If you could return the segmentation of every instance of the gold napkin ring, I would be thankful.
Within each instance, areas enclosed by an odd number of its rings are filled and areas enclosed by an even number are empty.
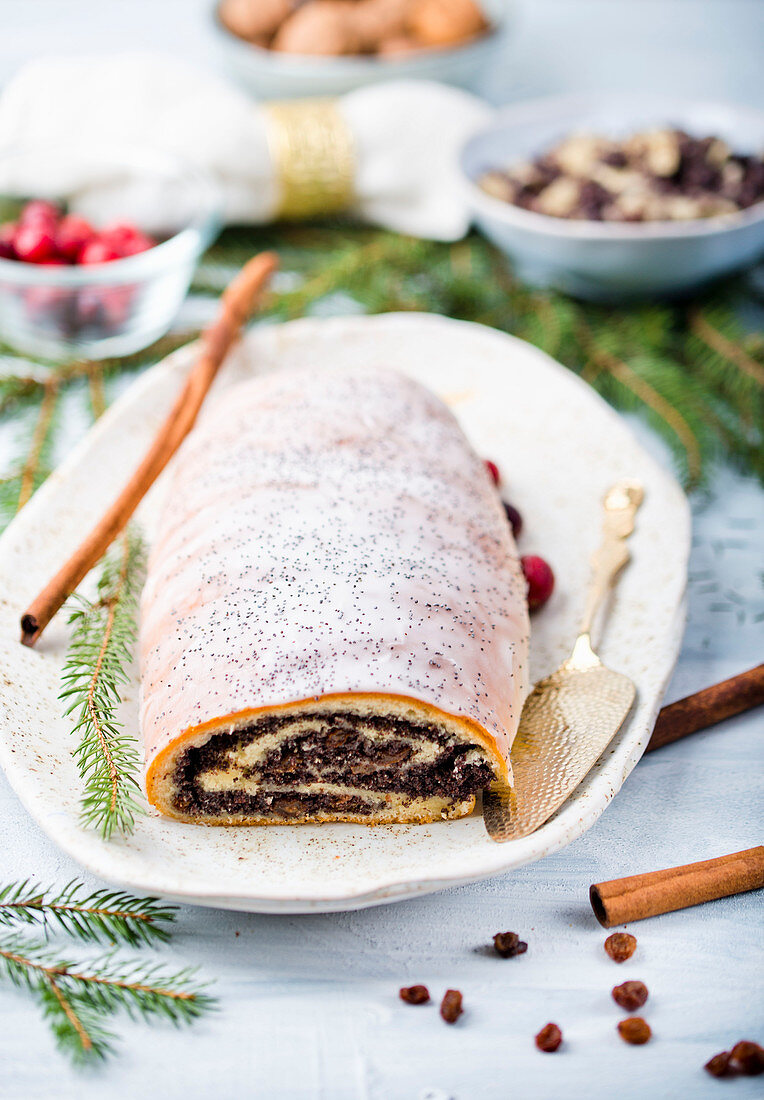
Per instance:
[[[354,195],[355,158],[352,135],[333,99],[311,99],[286,102],[273,102],[265,105],[268,144],[274,166],[279,194],[279,201],[276,217],[298,219],[344,210],[352,203]]]

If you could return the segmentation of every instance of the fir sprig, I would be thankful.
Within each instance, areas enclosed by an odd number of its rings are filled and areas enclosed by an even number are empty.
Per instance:
[[[126,960],[113,952],[88,960],[75,960],[46,945],[15,933],[0,941],[0,969],[14,984],[27,989],[37,997],[54,1033],[58,1046],[76,1062],[104,1059],[113,1051],[114,1034],[103,1024],[103,1018],[121,1010],[133,1019],[158,1017],[176,1025],[190,1022],[215,1005],[193,970],[169,971],[162,966]]]
[[[38,399],[16,413],[16,432],[19,457],[8,473],[0,479],[0,529],[8,523],[51,472],[53,445],[60,385],[54,375],[39,381],[35,379],[35,385],[39,385]],[[4,379],[11,389],[14,379]],[[2,385],[0,385],[0,408],[2,399]]]
[[[58,890],[51,887],[43,887],[30,879],[0,888],[0,925],[24,924],[40,926],[46,932],[60,930],[84,942],[119,942],[134,946],[169,940],[168,925],[175,920],[175,909],[152,897],[139,898],[124,892],[116,892],[103,889],[90,892],[74,880]]]
[[[109,839],[115,830],[124,834],[132,832],[136,815],[143,812],[138,779],[140,757],[137,739],[126,732],[116,716],[121,688],[130,680],[128,671],[136,638],[137,597],[143,570],[143,549],[141,540],[135,529],[128,529],[115,548],[104,560],[95,602],[74,597],[77,604],[70,617],[73,632],[62,676],[63,689],[60,698],[67,703],[65,715],[77,715],[74,731],[81,738],[74,754],[84,786],[81,807],[83,824],[99,830],[104,839]]]

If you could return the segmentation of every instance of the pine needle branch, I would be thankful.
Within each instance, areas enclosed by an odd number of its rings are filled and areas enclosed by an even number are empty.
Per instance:
[[[114,1034],[102,1025],[99,1012],[70,993],[63,991],[57,978],[50,974],[41,978],[35,991],[40,1001],[44,1016],[50,1026],[59,1049],[68,1054],[76,1066],[92,1061],[104,1061],[113,1051]]]
[[[50,473],[58,406],[58,384],[55,377],[48,377],[41,381],[33,397],[25,403],[25,409],[15,416],[16,442],[19,456],[13,464],[10,471],[0,478],[0,531],[12,519]]]
[[[13,935],[0,940],[0,971],[12,982],[36,996],[54,1033],[58,1046],[78,1063],[106,1058],[112,1052],[114,1035],[103,1024],[103,1018],[121,1010],[134,1020],[159,1018],[178,1026],[192,1021],[216,1005],[197,979],[195,970],[185,969],[174,972],[158,965],[127,961],[112,952],[95,959],[79,961],[61,955],[58,951],[19,935]]]
[[[139,898],[123,892],[115,892],[104,889],[89,892],[79,883],[72,881],[59,890],[27,880],[20,883],[12,883],[0,888],[0,925],[31,924],[42,927],[45,931],[60,930],[85,942],[121,942],[134,946],[168,941],[169,937],[167,926],[175,919],[175,907],[165,905],[155,898]]]
[[[91,603],[80,598],[69,620],[74,630],[62,676],[63,687],[60,697],[66,704],[65,715],[76,715],[75,731],[81,738],[74,754],[84,786],[82,802],[82,820],[85,825],[99,830],[104,839],[109,839],[115,830],[124,834],[132,832],[136,815],[143,812],[138,778],[140,759],[137,740],[125,732],[116,715],[121,689],[129,680],[128,670],[136,637],[137,599],[144,557],[141,540],[134,530],[129,529],[111,554],[105,558],[96,601]]]

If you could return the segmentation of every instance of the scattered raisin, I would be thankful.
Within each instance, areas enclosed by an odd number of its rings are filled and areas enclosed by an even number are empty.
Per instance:
[[[514,932],[502,932],[494,935],[493,940],[494,948],[497,954],[504,958],[513,957],[525,953],[528,946],[526,942],[520,940],[518,934]]]
[[[706,1063],[704,1067],[707,1072],[713,1076],[718,1078],[731,1076],[733,1072],[730,1067],[730,1052],[724,1051],[715,1055]]]
[[[648,990],[645,984],[640,981],[627,981],[613,988],[612,995],[617,1004],[628,1011],[633,1011],[643,1006],[648,998]]]
[[[405,1003],[415,1005],[427,1003],[430,999],[429,991],[426,986],[420,984],[409,987],[402,987],[399,992],[399,996]]]
[[[535,1037],[535,1043],[538,1049],[543,1052],[553,1052],[557,1051],[562,1042],[562,1034],[560,1028],[554,1023],[550,1022],[542,1028]]]
[[[617,963],[622,963],[632,956],[637,946],[637,940],[632,934],[626,933],[613,933],[605,941],[604,948],[607,954]]]
[[[754,1076],[764,1073],[764,1048],[755,1042],[743,1040],[735,1044],[730,1052],[730,1064],[735,1071],[745,1076]]]
[[[704,1067],[708,1073],[717,1078],[741,1075],[748,1076],[755,1076],[764,1072],[764,1048],[755,1042],[743,1040],[734,1045],[731,1051],[724,1051],[714,1056],[706,1063]]]
[[[440,1008],[440,1015],[446,1023],[453,1024],[456,1022],[463,1011],[462,1004],[462,995],[460,991],[449,989],[444,996]]]
[[[645,1020],[640,1017],[629,1017],[619,1022],[617,1026],[621,1037],[627,1042],[634,1045],[641,1045],[647,1042],[651,1037],[651,1029]]]

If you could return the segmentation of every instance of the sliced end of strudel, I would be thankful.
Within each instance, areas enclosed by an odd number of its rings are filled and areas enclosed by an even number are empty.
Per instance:
[[[171,817],[210,824],[251,824],[349,821],[372,824],[427,822],[466,815],[474,808],[476,794],[507,770],[503,760],[480,728],[415,701],[391,696],[358,695],[321,699],[244,715],[189,734],[171,746],[155,764],[148,779],[151,801]]]

